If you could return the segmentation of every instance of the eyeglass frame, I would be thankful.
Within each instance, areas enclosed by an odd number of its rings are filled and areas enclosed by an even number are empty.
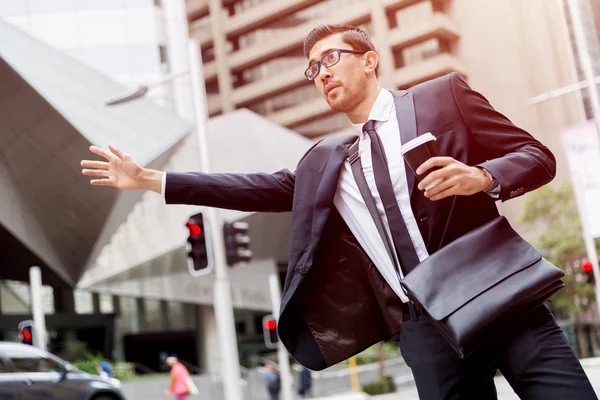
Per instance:
[[[324,55],[321,60],[313,63],[308,66],[304,73],[305,77],[310,81],[314,81],[320,73],[321,66],[324,65],[329,68],[334,66],[341,61],[341,54],[345,53],[357,55],[366,53],[368,51],[364,51],[349,49],[333,49]],[[330,65],[326,65],[323,61],[325,58],[335,52],[339,53],[338,60],[334,64]],[[318,65],[318,69],[316,74],[312,79],[308,77],[308,73],[309,69],[315,65]]]

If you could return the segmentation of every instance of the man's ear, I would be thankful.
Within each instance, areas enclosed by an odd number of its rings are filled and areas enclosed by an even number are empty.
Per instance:
[[[372,72],[374,73],[377,67],[379,62],[379,58],[377,53],[373,51],[369,51],[365,53],[363,57],[365,65],[365,72],[370,73],[368,72]]]

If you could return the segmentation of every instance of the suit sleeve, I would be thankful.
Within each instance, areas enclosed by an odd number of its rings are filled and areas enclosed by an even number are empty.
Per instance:
[[[556,173],[556,163],[555,158],[548,148],[543,145],[528,133],[514,125],[507,117],[495,110],[481,94],[471,89],[459,73],[452,73],[449,78],[452,92],[456,104],[475,145],[475,149],[485,156],[486,161],[477,166],[487,169],[498,182],[501,189],[499,196],[502,202],[536,189],[552,180]]]
[[[179,173],[168,172],[166,176],[165,195],[166,204],[179,204],[198,205],[243,211],[264,212],[284,212],[292,210],[294,188],[295,182],[295,173],[285,169],[271,174],[264,173],[244,174],[222,173],[201,173],[197,172]]]

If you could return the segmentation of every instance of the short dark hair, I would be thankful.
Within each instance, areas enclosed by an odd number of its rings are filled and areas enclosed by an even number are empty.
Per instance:
[[[376,51],[375,47],[370,36],[361,28],[351,25],[329,24],[320,25],[315,28],[305,37],[303,47],[304,54],[308,58],[311,50],[317,42],[334,34],[342,33],[342,38],[344,42],[351,46],[352,49],[365,52],[370,51]],[[379,65],[377,65],[375,71],[378,76]]]

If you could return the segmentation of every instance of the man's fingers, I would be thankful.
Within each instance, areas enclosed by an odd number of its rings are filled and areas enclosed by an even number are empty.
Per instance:
[[[82,172],[83,175],[90,176],[106,176],[106,177],[110,176],[110,172],[108,170],[92,169],[83,169]]]
[[[100,148],[95,146],[90,146],[90,151],[105,158],[106,160],[110,161],[114,156],[111,152],[105,149]]]
[[[419,175],[421,175],[427,171],[434,167],[444,167],[455,161],[452,157],[432,157],[426,161],[420,166],[418,168],[416,172]]]
[[[449,188],[453,187],[456,183],[456,178],[454,177],[449,177],[445,179],[444,179],[439,183],[430,189],[425,191],[424,195],[429,198],[430,198],[440,193]]]
[[[418,185],[418,190],[423,190],[428,187],[436,181],[440,179],[445,180],[454,176],[454,168],[451,163],[442,168],[432,172],[425,177]]]
[[[81,160],[81,166],[85,168],[107,169],[108,169],[109,165],[109,163],[108,162],[100,161],[87,160],[83,160],[82,162]]]
[[[434,201],[440,200],[447,197],[454,196],[456,191],[456,186],[454,185],[450,187],[428,198],[431,200]]]
[[[122,151],[121,151],[111,144],[108,145],[108,146],[111,152],[116,155],[119,159],[123,159],[124,155]]]
[[[90,181],[91,185],[98,186],[112,186],[110,179],[94,179]]]

